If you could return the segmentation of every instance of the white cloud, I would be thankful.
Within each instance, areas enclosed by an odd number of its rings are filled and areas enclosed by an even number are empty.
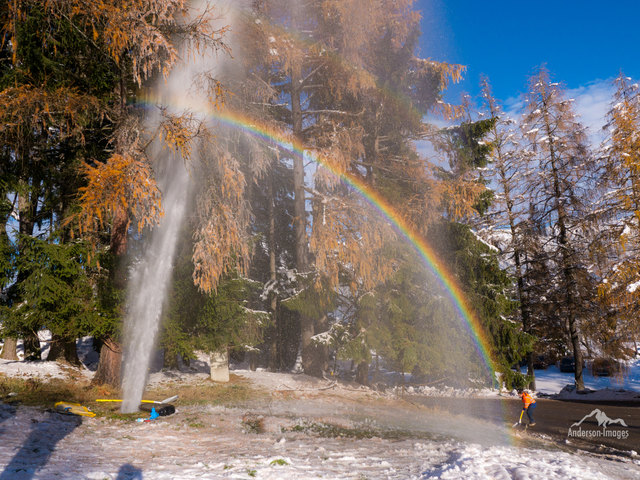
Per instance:
[[[503,108],[506,114],[511,118],[516,119],[520,117],[524,109],[525,104],[523,94],[518,96],[510,97],[503,103]]]
[[[601,140],[603,136],[602,129],[606,122],[606,115],[610,108],[615,88],[613,84],[613,79],[598,80],[577,88],[566,90],[567,98],[575,98],[575,111],[580,117],[582,124],[589,128],[589,135],[595,140]]]
[[[613,79],[608,79],[604,80],[595,80],[583,86],[571,89],[565,90],[565,98],[570,99],[575,99],[574,108],[575,112],[579,117],[580,122],[588,128],[588,134],[591,138],[594,144],[598,144],[605,137],[602,129],[606,122],[606,115],[610,108],[613,95],[615,88],[613,84]],[[513,118],[520,118],[525,105],[523,98],[520,96],[508,98],[505,102],[505,112]]]
[[[597,146],[605,138],[605,134],[602,130],[606,122],[606,116],[611,106],[615,87],[613,83],[614,78],[602,80],[595,80],[585,85],[565,91],[565,98],[575,100],[573,106],[580,122],[586,127],[593,146]],[[525,106],[524,97],[521,95],[508,98],[503,104],[505,113],[513,119],[520,119]],[[434,160],[440,156],[427,141],[416,142],[417,151],[422,155]],[[453,123],[442,119],[429,118],[429,122],[441,128],[449,126]]]
[[[426,158],[433,162],[439,163],[443,162],[442,154],[436,151],[432,143],[428,140],[420,140],[415,142],[416,150],[421,157]],[[455,124],[455,122],[431,115],[426,118],[425,121],[430,124],[439,129],[447,128]]]

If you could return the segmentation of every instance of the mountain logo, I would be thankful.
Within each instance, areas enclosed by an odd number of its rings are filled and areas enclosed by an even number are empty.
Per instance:
[[[622,426],[627,427],[627,425],[624,420],[620,418],[616,419],[612,419],[607,416],[604,412],[596,408],[592,412],[588,414],[584,417],[578,422],[572,424],[571,427],[576,427],[581,425],[587,419],[595,417],[596,421],[598,422],[598,426],[605,428],[612,424],[618,424]]]

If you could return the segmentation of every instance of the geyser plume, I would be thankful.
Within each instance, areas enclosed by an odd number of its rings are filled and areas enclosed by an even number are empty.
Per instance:
[[[171,280],[173,263],[178,238],[186,211],[190,187],[190,177],[187,167],[189,161],[171,149],[155,144],[154,169],[158,185],[162,193],[164,216],[159,224],[150,234],[143,257],[135,267],[130,277],[127,316],[125,322],[122,386],[123,393],[122,412],[129,413],[137,411],[144,391],[162,313]],[[225,56],[209,49],[194,51],[192,47],[186,45],[181,48],[180,56],[183,62],[175,66],[168,79],[159,81],[152,95],[158,101],[147,121],[150,130],[156,129],[161,119],[161,107],[166,108],[166,113],[172,115],[190,114],[209,102],[207,94],[196,87],[197,80],[203,73],[218,73]],[[215,11],[219,18],[215,22],[219,28],[231,22],[231,1],[225,6],[217,2]],[[210,7],[209,2],[193,2],[190,17],[195,18]],[[202,117],[197,121],[205,121]],[[165,106],[180,106],[175,108]]]
[[[172,155],[165,155],[158,162],[162,164],[157,169],[158,183],[163,195],[164,216],[160,225],[154,229],[143,259],[136,266],[130,280],[129,308],[125,326],[126,340],[123,363],[123,395],[122,412],[136,412],[142,397],[163,305],[170,280],[174,254],[179,232],[185,212],[187,194],[189,187],[189,178],[183,163]]]

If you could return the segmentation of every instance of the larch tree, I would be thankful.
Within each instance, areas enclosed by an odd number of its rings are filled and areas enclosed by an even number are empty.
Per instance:
[[[355,71],[339,59],[339,35],[344,33],[343,16],[337,16],[336,32],[330,32],[326,24],[332,7],[329,2],[309,2],[303,6],[298,2],[261,2],[257,7],[248,38],[253,40],[253,57],[257,60],[252,69],[252,75],[260,79],[266,86],[265,91],[270,98],[263,104],[268,123],[316,153],[331,158],[347,158],[340,151],[341,140],[347,145],[357,145],[356,131],[343,127],[339,138],[329,136],[338,120],[351,113],[330,104],[344,92],[343,80],[350,81],[353,89],[358,83]],[[295,269],[301,284],[305,284],[304,290],[314,288],[310,267],[307,200],[320,191],[306,182],[302,156],[283,152],[282,156],[289,156],[292,164],[292,191],[294,200],[293,223],[295,235]],[[320,319],[313,319],[301,312],[301,328],[303,367],[308,373],[321,374],[324,362],[310,339],[323,327],[314,324]]]
[[[361,131],[348,119],[353,113],[339,104],[349,89],[362,88],[363,82],[373,83],[365,71],[358,72],[340,57],[344,46],[351,43],[344,41],[346,17],[338,10],[351,7],[352,2],[336,5],[329,2],[310,2],[306,4],[285,2],[274,2],[265,12],[270,23],[267,28],[276,28],[267,35],[269,50],[267,58],[274,59],[278,77],[273,84],[278,93],[279,105],[270,114],[286,125],[295,141],[303,144],[315,154],[342,164],[333,166],[340,170],[345,168],[345,161],[359,148]],[[295,262],[301,286],[309,304],[314,302],[315,290],[319,298],[323,296],[321,276],[328,275],[336,281],[336,269],[330,272],[324,267],[337,265],[315,252],[315,262],[311,263],[310,250],[325,243],[314,241],[319,232],[314,219],[310,238],[308,230],[309,218],[306,205],[307,199],[322,202],[324,187],[305,181],[304,158],[300,155],[293,155],[292,163],[294,208]],[[312,341],[313,336],[326,330],[325,317],[320,311],[299,311],[303,370],[319,376],[326,368],[324,350]],[[362,31],[356,27],[351,38],[353,47],[363,42]],[[320,183],[327,178],[327,171],[316,171]],[[324,209],[325,227],[332,218]],[[333,227],[347,225],[334,221]],[[332,237],[338,243],[339,232]],[[291,5],[290,15],[285,13]],[[339,130],[335,127],[344,121]]]
[[[354,293],[370,289],[388,275],[391,262],[382,262],[383,257],[375,254],[393,234],[386,224],[364,204],[356,191],[339,183],[333,172],[345,172],[376,188],[392,201],[405,206],[406,196],[399,193],[398,188],[407,190],[414,211],[433,212],[424,206],[434,198],[434,180],[429,181],[430,171],[416,154],[410,142],[425,131],[420,116],[438,103],[440,91],[451,78],[458,79],[463,68],[420,59],[414,55],[419,17],[412,9],[413,2],[375,2],[355,0],[344,2],[319,1],[303,3],[304,15],[298,2],[259,2],[258,17],[252,22],[256,58],[266,60],[267,65],[258,63],[253,71],[275,92],[265,108],[274,123],[329,165],[329,170],[318,166],[311,182],[305,181],[302,155],[293,159],[293,191],[297,208],[294,213],[296,237],[296,268],[299,273],[313,273],[303,291],[309,306],[315,299],[321,304],[327,296],[326,288],[335,289],[341,281]],[[315,319],[302,317],[303,368],[319,375],[327,365],[312,339],[318,339],[328,328],[326,317],[314,308]],[[417,213],[411,224],[423,225]],[[311,217],[304,204],[308,200],[311,206]]]
[[[589,312],[586,308],[585,290],[579,284],[583,276],[586,258],[585,241],[585,193],[589,187],[592,158],[586,144],[585,129],[577,120],[572,108],[572,100],[564,98],[560,85],[551,81],[546,68],[540,68],[539,72],[530,78],[530,89],[526,97],[526,109],[522,125],[524,135],[529,143],[528,148],[536,175],[532,175],[528,188],[532,207],[538,213],[538,221],[546,228],[548,235],[543,249],[552,265],[552,277],[548,279],[549,292],[546,300],[553,298],[556,302],[554,308],[561,315],[570,347],[576,363],[575,378],[577,390],[584,390],[582,344],[580,327],[581,319]]]
[[[603,167],[601,173],[601,185],[604,201],[599,210],[601,228],[594,244],[594,253],[600,276],[598,292],[605,309],[604,320],[590,325],[590,331],[602,354],[614,358],[626,358],[629,354],[624,344],[632,340],[636,341],[640,332],[640,325],[637,320],[640,306],[639,295],[640,278],[638,274],[638,261],[640,234],[640,96],[638,85],[622,74],[615,80],[616,90],[607,118],[608,122],[606,128],[609,134],[601,153]]]
[[[105,287],[98,296],[98,307],[104,314],[101,324],[92,326],[94,335],[103,339],[104,347],[95,381],[115,384],[119,382],[119,347],[116,341],[122,312],[121,299],[126,277],[122,260],[127,250],[127,237],[132,227],[139,229],[153,225],[161,215],[160,196],[154,181],[146,148],[155,133],[172,145],[181,146],[182,136],[165,134],[175,122],[168,118],[157,132],[146,132],[141,121],[141,111],[129,105],[145,82],[167,74],[178,60],[177,43],[189,42],[195,47],[222,48],[221,31],[211,28],[209,11],[192,22],[185,22],[188,3],[182,0],[120,2],[116,0],[75,1],[28,1],[8,2],[3,45],[10,45],[10,58],[3,61],[8,82],[2,86],[2,134],[10,152],[4,157],[18,165],[37,165],[41,158],[47,158],[58,173],[51,184],[36,167],[33,176],[16,175],[17,209],[22,212],[21,230],[28,234],[34,222],[43,223],[36,215],[40,205],[50,205],[54,214],[41,213],[53,222],[63,242],[74,236],[88,240],[97,251],[92,257],[102,259],[103,271],[96,281]],[[60,202],[44,194],[42,190],[59,193]],[[75,183],[66,183],[70,177]]]
[[[90,132],[101,124],[104,108],[93,88],[81,93],[70,85],[79,80],[79,87],[88,87],[92,80],[99,76],[101,68],[93,58],[73,55],[86,44],[67,24],[47,17],[42,4],[9,2],[4,6],[7,10],[7,22],[3,26],[3,58],[0,85],[0,136],[3,145],[2,168],[6,173],[4,191],[13,200],[7,213],[18,218],[17,227],[11,234],[15,248],[12,279],[7,286],[8,307],[7,312],[13,333],[24,337],[26,356],[39,357],[39,343],[36,333],[43,325],[29,325],[22,283],[30,276],[29,262],[23,254],[33,236],[45,238],[52,244],[61,241],[67,232],[58,225],[72,200],[69,192],[79,185],[75,173],[91,136]],[[76,340],[57,331],[54,340],[69,343]],[[6,233],[7,218],[3,226]]]
[[[481,217],[480,234],[488,241],[496,245],[500,250],[500,254],[515,280],[515,294],[518,301],[517,318],[521,323],[523,332],[529,334],[533,333],[531,308],[533,301],[528,286],[527,273],[528,269],[526,243],[525,235],[530,231],[526,228],[528,208],[525,191],[528,180],[528,166],[527,157],[522,154],[522,140],[515,121],[508,117],[497,99],[493,97],[488,79],[484,78],[482,82],[482,95],[484,102],[484,114],[494,120],[484,140],[490,145],[488,177],[493,193],[491,205],[486,214]],[[533,365],[533,351],[527,355],[528,375],[530,377],[529,388],[535,391],[535,375]]]

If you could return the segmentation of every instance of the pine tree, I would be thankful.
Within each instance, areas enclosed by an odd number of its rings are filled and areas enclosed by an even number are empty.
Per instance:
[[[251,183],[251,210],[253,214],[252,228],[256,233],[257,240],[252,255],[250,278],[259,280],[264,284],[262,296],[271,315],[272,320],[265,334],[265,343],[267,362],[272,371],[287,370],[293,368],[296,359],[298,347],[298,339],[295,333],[296,327],[288,309],[281,305],[281,301],[292,295],[290,291],[291,283],[287,276],[287,266],[293,264],[293,257],[295,237],[291,222],[293,207],[293,201],[288,180],[288,167],[282,161],[278,151],[271,151],[272,158],[270,167],[259,180]]]
[[[439,167],[436,171],[443,184],[442,205],[446,217],[453,221],[468,221],[479,213],[484,213],[492,195],[486,187],[486,182],[482,177],[480,171],[486,167],[492,146],[482,139],[494,128],[496,119],[492,117],[487,119],[472,120],[469,108],[469,102],[467,98],[463,104],[464,116],[459,124],[441,130],[434,145],[448,160],[448,167]]]
[[[516,305],[511,294],[513,289],[512,278],[500,267],[497,256],[497,252],[479,239],[469,226],[458,223],[443,221],[434,225],[431,237],[440,257],[450,265],[459,282],[463,286],[465,294],[490,341],[491,355],[497,369],[504,377],[507,382],[511,382],[515,386],[523,383],[523,379],[511,371],[513,365],[519,363],[532,348],[533,337],[520,329],[517,323],[510,320]],[[485,373],[477,363],[478,358],[470,354],[471,350],[467,350],[466,362],[475,363],[475,374],[490,384],[494,379],[484,377]],[[461,341],[464,346],[464,336]]]
[[[186,363],[195,358],[195,351],[203,351],[209,353],[220,351],[244,352],[253,350],[263,341],[263,331],[268,326],[269,314],[252,308],[259,304],[258,298],[260,283],[243,278],[232,272],[221,279],[215,292],[207,293],[200,291],[193,282],[192,241],[188,238],[192,225],[185,229],[173,274],[173,286],[163,318],[163,331],[160,345],[164,349],[165,363],[168,367],[176,367],[178,357]]]
[[[92,332],[96,314],[91,275],[93,269],[88,261],[88,249],[79,242],[54,243],[30,237],[21,240],[21,251],[16,265],[25,277],[16,285],[21,302],[8,311],[3,327],[9,335],[25,338],[29,335],[36,335],[41,328],[46,328],[53,334],[48,360],[62,359],[77,366],[79,362],[75,348],[77,338]]]

